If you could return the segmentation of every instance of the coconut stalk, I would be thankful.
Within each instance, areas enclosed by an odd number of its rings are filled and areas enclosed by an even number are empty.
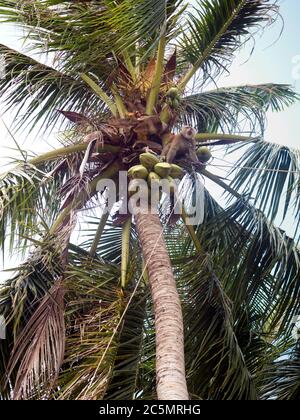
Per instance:
[[[192,241],[198,253],[201,253],[203,250],[200,242],[193,227],[193,226],[190,225],[186,223],[186,220],[187,216],[185,211],[183,207],[182,210],[181,217],[184,223]]]
[[[134,66],[127,50],[126,49],[123,53],[123,57],[124,59],[125,65],[130,74],[131,77],[133,81],[136,81],[136,70]]]
[[[152,115],[158,96],[160,90],[162,77],[164,66],[164,56],[166,44],[166,38],[164,33],[160,39],[158,47],[157,57],[153,81],[148,99],[146,108],[146,112],[148,115]]]
[[[95,194],[97,190],[97,186],[98,182],[104,179],[109,179],[115,176],[120,171],[120,167],[118,162],[115,162],[109,166],[106,171],[105,171],[93,180],[91,182],[89,185],[89,191],[83,189],[78,196],[60,213],[55,221],[52,226],[49,232],[51,234],[55,234],[59,229],[64,222],[66,218],[70,215],[72,211],[75,211],[83,207],[85,203],[91,196]]]
[[[202,174],[215,183],[223,188],[234,196],[239,199],[241,198],[241,196],[238,192],[233,189],[227,184],[224,182],[217,176],[204,169],[203,171],[202,169]]]
[[[79,153],[84,151],[88,148],[88,143],[81,143],[74,145],[56,149],[45,153],[33,158],[28,161],[28,163],[35,166],[42,163],[49,161],[54,160],[60,157],[67,156],[71,154]],[[104,145],[96,146],[95,151],[98,153],[109,153],[107,152],[115,153],[119,152],[122,148],[118,146]]]
[[[200,142],[214,140],[223,140],[239,142],[246,141],[255,141],[258,139],[252,137],[236,135],[231,134],[213,133],[200,133],[196,134],[195,139]]]
[[[128,112],[122,99],[118,92],[116,87],[113,84],[112,91],[114,97],[115,103],[120,118],[125,118]]]
[[[96,256],[97,248],[103,233],[108,219],[110,214],[109,210],[107,209],[103,215],[101,217],[94,239],[89,252],[89,255],[93,258]]]
[[[113,116],[117,117],[118,115],[118,111],[116,106],[114,103],[100,86],[95,83],[89,76],[83,73],[80,76],[85,82],[103,101],[107,106],[111,112]]]

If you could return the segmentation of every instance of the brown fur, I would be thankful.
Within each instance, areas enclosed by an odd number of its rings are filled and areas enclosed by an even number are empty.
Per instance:
[[[159,117],[159,116],[154,115],[156,116],[143,116],[139,118],[139,123],[135,126],[134,131],[137,135],[139,141],[144,141],[146,140],[148,136],[155,135],[160,137],[166,131],[167,127],[167,125],[162,122]]]
[[[179,158],[189,158],[194,162],[198,162],[198,160],[195,149],[196,147],[195,136],[196,132],[194,128],[190,127],[184,127],[180,133],[176,135],[172,135],[166,142],[163,149],[161,156],[166,159],[167,163],[173,163],[173,161]]]

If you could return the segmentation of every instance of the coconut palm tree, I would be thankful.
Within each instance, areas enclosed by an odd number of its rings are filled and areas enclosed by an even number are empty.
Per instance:
[[[280,382],[282,354],[291,354],[293,321],[300,312],[299,247],[299,151],[264,141],[265,118],[268,110],[278,111],[294,103],[299,97],[288,85],[274,84],[207,89],[208,83],[229,67],[236,52],[259,28],[272,24],[278,15],[277,3],[265,0],[198,0],[192,6],[181,0],[93,0],[71,2],[55,0],[0,1],[0,19],[23,28],[26,48],[21,52],[0,44],[0,51],[6,62],[5,77],[0,80],[0,87],[5,109],[14,113],[15,128],[46,133],[61,124],[62,147],[37,156],[20,148],[21,157],[1,175],[1,246],[6,255],[17,251],[26,256],[25,261],[0,288],[0,312],[6,319],[6,340],[0,341],[1,399],[189,399],[254,399],[298,395],[293,385],[274,391],[274,384]],[[179,219],[173,219],[174,202],[161,202],[157,213],[148,204],[132,218],[130,213],[122,215],[110,201],[111,189],[105,183],[112,179],[117,187],[116,204],[125,200],[118,180],[120,171],[131,171],[145,151],[159,155],[172,133],[178,133],[185,124],[197,128],[196,145],[200,162],[192,162],[186,157],[176,161],[185,172],[182,187],[185,204]],[[204,212],[198,224],[186,223],[196,194],[201,196]],[[225,179],[221,177],[207,147],[218,157],[224,147],[230,172]],[[226,191],[229,200],[217,202],[206,187],[205,179]],[[295,222],[290,238],[280,225],[288,218]],[[72,236],[78,219],[85,221],[79,241]]]

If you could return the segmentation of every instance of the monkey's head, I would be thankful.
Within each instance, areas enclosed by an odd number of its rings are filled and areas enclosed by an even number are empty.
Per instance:
[[[197,132],[193,127],[188,126],[184,126],[182,129],[181,134],[188,140],[192,140],[194,139]]]

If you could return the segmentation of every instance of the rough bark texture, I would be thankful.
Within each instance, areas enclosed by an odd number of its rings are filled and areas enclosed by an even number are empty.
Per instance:
[[[185,372],[184,349],[184,336],[182,310],[173,274],[170,260],[162,232],[162,227],[158,215],[137,213],[136,218],[136,224],[148,272],[154,308],[156,336],[156,370],[157,396],[159,400],[189,400],[186,382]]]

